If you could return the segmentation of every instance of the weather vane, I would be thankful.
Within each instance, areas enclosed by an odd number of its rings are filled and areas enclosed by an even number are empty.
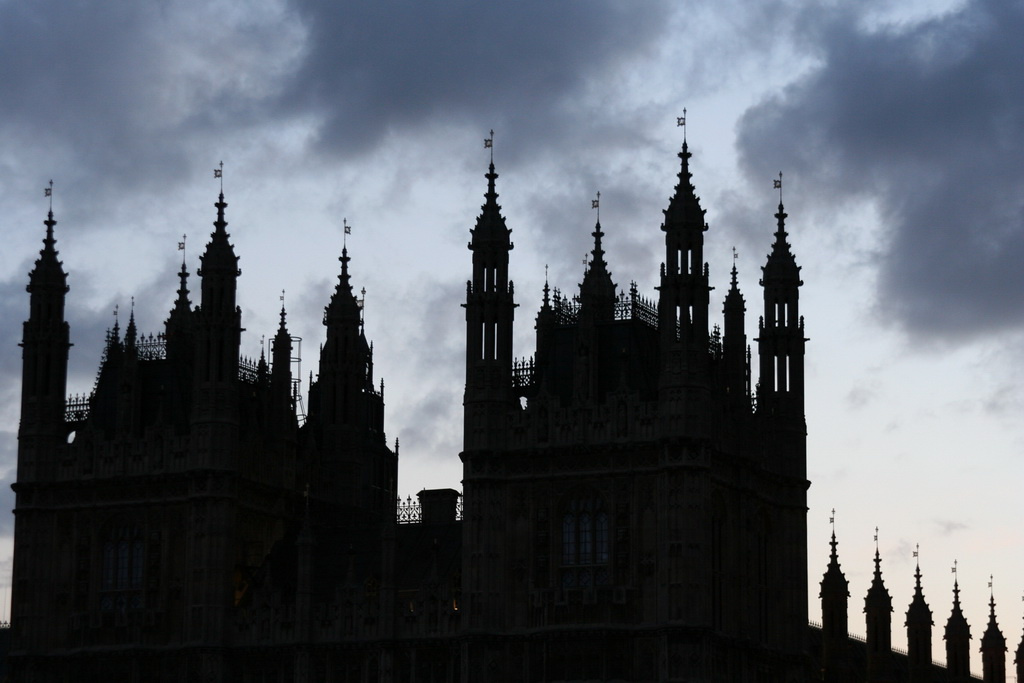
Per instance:
[[[596,198],[592,200],[592,209],[597,209],[597,221],[600,222],[600,199],[601,193],[598,191],[596,194]]]
[[[220,190],[223,194],[223,161],[221,161],[218,167],[213,170],[215,180],[216,179],[220,179]]]
[[[177,244],[177,249],[183,252],[182,257],[182,267],[184,268],[186,256],[185,251],[186,247],[187,235],[183,234],[181,240]]]
[[[677,127],[683,127],[683,132],[684,138],[683,142],[686,143],[686,109],[684,106],[683,112],[683,116],[679,117],[676,117],[677,123]]]
[[[738,257],[738,253],[736,247],[732,247],[733,266],[733,270],[736,270],[737,263]],[[832,512],[832,518],[830,518],[830,522],[834,523],[834,517],[835,511],[833,507]]]
[[[347,248],[347,236],[351,234],[352,226],[347,223],[347,218],[343,218],[343,248]]]
[[[783,188],[782,179],[783,175],[781,170],[778,175],[778,178],[773,180],[773,189],[778,189],[779,193],[780,205],[782,204],[782,186]]]
[[[49,182],[48,187],[44,188],[44,197],[49,198],[49,209],[52,213],[52,190],[54,183],[52,179]]]
[[[489,137],[484,139],[484,148],[490,150],[490,162],[493,163],[493,142],[494,132],[492,128],[489,132]]]

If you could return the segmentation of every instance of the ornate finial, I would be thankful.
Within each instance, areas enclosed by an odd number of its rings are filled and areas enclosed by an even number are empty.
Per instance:
[[[183,252],[182,255],[182,270],[184,270],[186,257],[185,251],[186,247],[187,235],[183,233],[181,241],[178,242],[177,245],[178,250]]]
[[[493,144],[494,132],[492,128],[489,132],[489,137],[484,139],[484,148],[490,150],[490,163],[493,164]]]
[[[592,200],[592,209],[597,209],[597,221],[600,222],[600,193],[599,190],[596,194],[596,198]]]
[[[831,513],[829,520],[832,530],[833,535],[835,531],[835,508],[832,508]],[[735,253],[735,248],[734,251]]]
[[[347,218],[343,218],[343,248],[347,248],[347,236],[351,234],[352,226],[347,223]]]
[[[49,198],[49,211],[52,212],[52,190],[54,184],[52,178],[49,182],[48,187],[44,188],[44,197]]]
[[[783,186],[782,181],[783,175],[781,171],[780,171],[777,179],[773,179],[773,189],[778,189],[779,193],[780,207],[782,204],[782,188]]]
[[[223,195],[223,161],[220,161],[218,167],[213,170],[215,180],[216,179],[220,179],[220,191]]]
[[[677,118],[677,127],[682,127],[683,131],[684,141],[683,139],[684,146],[686,143],[686,109],[684,106],[683,112],[683,116]]]
[[[590,264],[589,258],[589,254],[585,254],[582,260],[582,263],[584,267],[585,272],[586,271]]]

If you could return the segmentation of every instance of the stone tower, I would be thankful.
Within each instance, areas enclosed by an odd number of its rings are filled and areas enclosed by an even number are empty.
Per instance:
[[[640,295],[635,285],[621,292],[612,275],[614,225],[593,224],[590,253],[575,295],[545,283],[536,323],[536,356],[512,362],[513,289],[509,277],[510,232],[498,207],[493,162],[487,174],[486,201],[471,233],[473,276],[467,287],[466,420],[463,452],[465,499],[462,615],[475,639],[463,647],[464,674],[471,679],[522,680],[538,678],[673,680],[685,675],[751,678],[766,670],[785,678],[806,673],[806,483],[802,369],[804,336],[798,309],[799,272],[779,212],[776,242],[764,268],[765,318],[760,327],[759,349],[762,368],[783,368],[783,375],[763,376],[756,408],[751,397],[743,302],[735,266],[723,305],[725,333],[710,329],[710,268],[704,260],[705,215],[692,182],[689,147],[683,143],[677,183],[662,224],[666,260],[661,269],[656,303]],[[572,643],[559,648],[517,640],[513,634],[539,631]],[[596,629],[600,637],[584,637],[579,628]]]
[[[1005,638],[1001,632],[996,620],[994,594],[993,592],[990,596],[990,611],[988,624],[981,640],[981,649],[983,668],[983,680],[987,683],[1006,683],[1005,663],[1007,647]]]
[[[932,645],[932,630],[933,624],[932,613],[925,600],[922,592],[920,565],[918,561],[915,571],[915,586],[913,598],[906,614],[908,671],[909,683],[928,683],[931,679]]]
[[[848,625],[848,615],[849,585],[838,560],[837,545],[834,529],[830,543],[831,549],[830,560],[820,585],[820,593],[822,613],[822,644],[821,667],[824,673],[824,680],[839,683],[846,680],[848,665],[847,653],[849,636]]]

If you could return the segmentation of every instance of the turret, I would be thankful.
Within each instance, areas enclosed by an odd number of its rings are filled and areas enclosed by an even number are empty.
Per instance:
[[[64,315],[65,297],[68,291],[67,276],[58,257],[54,232],[56,221],[51,208],[44,223],[46,231],[39,257],[29,275],[28,286],[30,313],[23,326],[22,348],[23,362],[18,481],[27,482],[44,476],[49,463],[44,463],[52,449],[47,446],[48,442],[63,439],[64,410],[66,396],[68,352],[71,345],[69,341],[69,327]]]
[[[351,260],[345,246],[340,257],[341,269],[336,288],[324,313],[323,322],[326,328],[326,339],[321,352],[318,385],[319,407],[317,418],[325,429],[338,428],[373,431],[382,444],[384,439],[382,405],[373,386],[373,368],[372,349],[364,334],[362,305],[353,292],[348,265]]]
[[[236,306],[237,277],[242,273],[238,268],[238,259],[229,240],[224,212],[227,205],[222,191],[215,205],[217,212],[214,231],[204,253],[200,258],[202,264],[198,272],[202,279],[200,307],[197,316],[197,350],[196,381],[200,384],[231,384],[237,381],[240,334],[240,311]]]
[[[777,225],[772,251],[768,256],[760,284],[763,288],[764,310],[760,325],[758,343],[760,369],[758,407],[773,415],[792,418],[802,424],[804,417],[804,348],[805,344],[803,319],[799,314],[799,288],[802,284],[799,267],[791,250],[785,226],[786,213],[780,201],[776,215]]]
[[[684,140],[680,154],[681,166],[675,191],[664,214],[664,221],[661,228],[665,235],[666,258],[660,283],[659,314],[663,344],[679,343],[684,349],[694,353],[686,355],[686,363],[696,362],[707,349],[709,293],[708,275],[703,252],[704,240],[703,233],[709,228],[705,222],[705,213],[695,192],[689,167],[690,153]]]
[[[168,358],[187,358],[191,356],[191,339],[193,327],[193,319],[192,306],[189,296],[188,281],[189,273],[183,256],[180,270],[178,274],[179,285],[173,306],[165,322],[165,334]],[[184,241],[179,245],[184,249]]]
[[[194,348],[191,394],[192,465],[199,468],[232,469],[238,468],[239,388],[239,361],[241,322],[241,311],[236,305],[237,278],[240,274],[238,259],[230,242],[224,212],[227,205],[222,191],[215,205],[217,213],[213,232],[204,252],[200,257],[201,301],[193,316]]]
[[[613,320],[616,290],[606,263],[602,243],[603,234],[599,219],[593,232],[594,242],[594,247],[591,253],[592,257],[580,287],[580,313],[581,319],[593,322],[603,322]]]
[[[970,681],[970,628],[962,612],[959,597],[959,589],[957,580],[955,579],[953,588],[954,600],[952,611],[945,627],[944,638],[946,642],[946,663],[948,679],[951,683],[958,683]]]
[[[758,349],[760,369],[756,400],[757,412],[773,435],[772,439],[777,443],[773,460],[767,464],[771,469],[802,479],[806,479],[806,424],[804,414],[804,355],[805,343],[803,318],[799,314],[800,269],[791,250],[785,226],[786,214],[781,200],[776,214],[777,224],[773,246],[762,269],[763,314],[759,322]]]
[[[891,661],[891,614],[893,610],[891,597],[883,582],[880,567],[881,560],[877,546],[874,560],[875,566],[872,583],[865,598],[867,664],[868,673],[867,680],[872,683],[892,680]]]
[[[996,620],[995,609],[994,593],[990,593],[990,612],[987,627],[982,637],[980,651],[982,655],[983,669],[983,680],[987,683],[1005,683],[1006,679],[1005,670],[1006,648],[1006,640],[1000,630]]]
[[[467,330],[464,449],[468,451],[499,448],[504,442],[504,429],[507,415],[513,404],[512,379],[512,338],[515,303],[513,285],[509,278],[509,254],[513,245],[498,203],[495,182],[497,176],[492,158],[487,175],[488,187],[480,214],[473,229],[468,247],[472,251],[473,275],[467,286],[466,314]]]
[[[373,350],[365,336],[363,302],[356,298],[350,279],[348,247],[343,245],[338,283],[324,312],[323,323],[326,328],[326,338],[320,354],[318,380],[311,390],[309,421],[314,427],[321,456],[321,481],[315,493],[337,504],[356,507],[379,516],[387,512],[387,507],[393,504],[389,490],[398,463],[385,444],[383,388],[375,390],[373,374]]]
[[[658,306],[660,355],[659,396],[662,430],[666,436],[698,438],[707,436],[709,425],[708,323],[710,290],[708,269],[704,259],[704,232],[708,229],[704,211],[696,194],[689,168],[690,153],[685,139],[679,155],[681,164],[675,191],[664,211],[665,259],[661,269]]]
[[[842,675],[847,663],[846,654],[848,639],[848,582],[840,567],[837,551],[837,541],[834,530],[830,542],[831,549],[830,562],[820,584],[820,594],[822,609],[822,667],[825,681],[843,681]]]
[[[924,598],[922,588],[920,566],[918,561],[915,572],[915,588],[913,597],[906,614],[907,642],[908,674],[910,683],[930,683],[931,679],[932,645],[932,613]]]
[[[724,302],[723,311],[724,316],[723,353],[725,388],[729,405],[741,406],[748,412],[750,408],[749,391],[749,369],[747,361],[747,341],[745,333],[745,301],[738,287],[738,272],[734,261],[731,273],[731,285]]]

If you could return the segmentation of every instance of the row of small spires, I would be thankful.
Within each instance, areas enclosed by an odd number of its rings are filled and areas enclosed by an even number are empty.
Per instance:
[[[848,584],[840,568],[837,550],[838,544],[833,526],[830,544],[831,548],[830,562],[820,583],[823,615],[823,620],[827,618],[825,613],[830,609],[829,598],[840,596],[845,613]],[[915,592],[907,612],[905,625],[908,629],[923,625],[932,626],[931,611],[924,599],[921,578],[919,552],[915,548]],[[954,561],[953,571],[954,577],[952,612],[946,624],[944,638],[948,644],[958,638],[964,639],[964,648],[971,638],[969,625],[961,610],[957,572],[957,562]],[[1006,641],[996,621],[993,581],[990,575],[989,621],[981,640],[981,652],[1001,657],[1006,651]],[[879,605],[891,612],[891,599],[882,579],[880,553],[878,547],[877,527],[875,536],[876,550],[874,560],[875,568],[872,582],[865,599],[865,612],[871,621],[870,609]],[[1023,635],[1014,657],[1019,670],[1024,670],[1024,636]],[[873,633],[869,625],[868,634]]]

